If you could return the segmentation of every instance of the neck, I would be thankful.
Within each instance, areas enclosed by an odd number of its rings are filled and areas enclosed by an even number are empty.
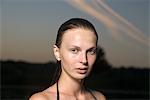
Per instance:
[[[76,96],[83,93],[84,91],[83,83],[82,80],[78,80],[71,77],[62,71],[61,75],[58,82],[59,90],[60,92],[68,95]]]

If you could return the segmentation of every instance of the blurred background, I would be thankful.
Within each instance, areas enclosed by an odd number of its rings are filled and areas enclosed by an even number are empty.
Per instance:
[[[150,45],[149,40],[150,39],[149,32],[149,18],[150,14],[149,12],[150,0],[1,0],[0,5],[0,30],[0,57],[1,79],[1,100],[12,100],[14,99],[25,100],[35,92],[41,91],[49,86],[57,65],[53,53],[52,48],[55,41],[56,35],[59,27],[62,23],[71,18],[76,17],[84,18],[92,22],[98,32],[99,38],[98,44],[99,48],[98,56],[93,70],[86,83],[87,86],[93,89],[98,90],[104,93],[108,100],[116,99],[120,99],[149,100],[149,73],[150,69],[149,58],[150,55],[149,50]]]

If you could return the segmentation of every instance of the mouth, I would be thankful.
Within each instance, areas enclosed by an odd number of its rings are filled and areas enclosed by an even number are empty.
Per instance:
[[[86,74],[88,70],[88,68],[76,68],[77,73],[82,74]]]

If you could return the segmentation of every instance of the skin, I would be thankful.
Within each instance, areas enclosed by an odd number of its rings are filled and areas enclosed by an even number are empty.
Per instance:
[[[60,98],[60,100],[90,100],[88,99],[93,100],[93,98],[91,94],[83,88],[82,84],[82,80],[89,75],[89,74],[96,59],[96,37],[94,33],[91,30],[82,28],[75,28],[77,29],[66,30],[63,36],[62,41],[60,48],[58,48],[55,44],[54,47],[54,54],[57,60],[60,61],[61,61],[61,66],[62,70],[60,78],[58,82],[59,86]],[[43,91],[39,93],[37,93],[32,96],[31,96],[30,100],[56,100],[57,95],[55,94],[57,93],[56,88],[56,84],[54,84],[54,85]],[[104,94],[103,96],[102,93],[96,91],[92,91],[92,93],[96,96],[97,100],[105,100]]]

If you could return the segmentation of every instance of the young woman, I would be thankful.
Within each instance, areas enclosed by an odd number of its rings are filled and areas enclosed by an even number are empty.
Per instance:
[[[35,94],[31,96],[30,100],[105,100],[105,98],[103,94],[97,91],[94,91],[86,88],[83,83],[84,83],[84,79],[88,76],[92,69],[94,63],[96,59],[96,52],[97,48],[98,36],[96,31],[93,25],[88,21],[84,19],[80,18],[72,18],[61,25],[58,31],[57,37],[56,40],[56,44],[53,46],[54,54],[60,66],[58,66],[59,70],[58,74],[59,76],[53,85],[41,92]]]

